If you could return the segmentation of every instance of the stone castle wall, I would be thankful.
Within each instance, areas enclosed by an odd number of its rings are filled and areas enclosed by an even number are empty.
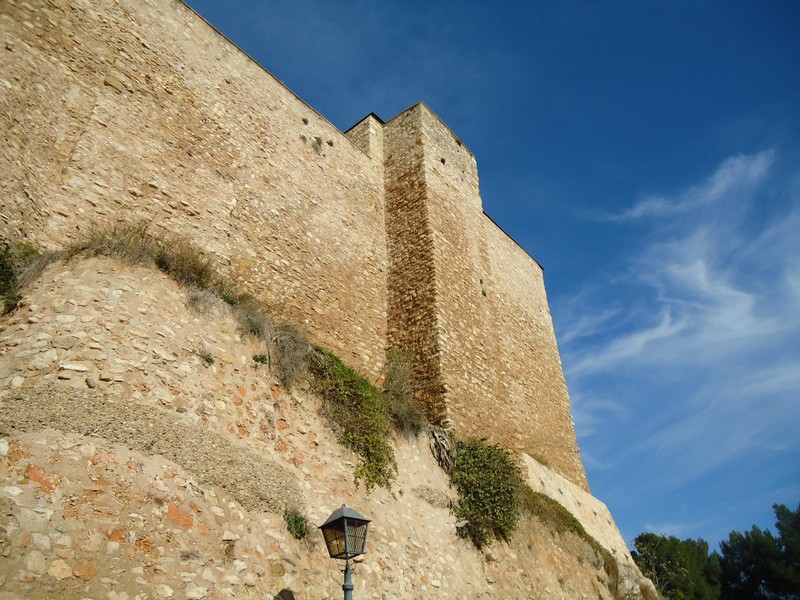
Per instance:
[[[491,330],[486,333],[496,339],[492,364],[494,376],[498,386],[495,390],[496,404],[487,411],[503,420],[497,424],[499,430],[522,431],[521,439],[509,440],[517,449],[541,458],[552,468],[588,491],[588,484],[577,445],[567,389],[548,305],[541,267],[517,244],[485,215],[484,222],[490,262],[490,286]],[[482,407],[473,405],[468,420],[477,423],[486,412]]]
[[[265,71],[179,2],[109,1],[85,3],[59,2],[1,3],[4,48],[0,50],[1,92],[0,127],[8,134],[0,153],[1,184],[0,236],[25,236],[42,245],[60,247],[91,227],[122,221],[150,220],[152,230],[184,234],[216,256],[247,288],[284,312],[284,317],[305,325],[315,340],[334,349],[347,361],[374,378],[381,371],[386,333],[386,251],[382,175],[369,156]]]
[[[60,247],[95,226],[147,220],[153,230],[186,235],[216,257],[248,290],[264,299],[286,318],[305,326],[313,340],[330,348],[374,380],[381,372],[387,347],[409,347],[418,358],[419,402],[434,421],[453,425],[461,435],[478,435],[542,458],[572,481],[586,488],[540,267],[483,214],[475,157],[429,109],[420,103],[386,123],[371,114],[344,135],[180,2],[156,0],[102,0],[86,3],[9,0],[0,5],[0,26],[6,46],[0,50],[0,126],[8,133],[0,154],[0,237],[27,238],[43,246]]]

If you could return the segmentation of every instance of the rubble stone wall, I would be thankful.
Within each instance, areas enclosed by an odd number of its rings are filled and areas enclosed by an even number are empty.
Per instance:
[[[449,506],[455,499],[447,477],[429,450],[427,436],[392,438],[399,472],[391,490],[379,488],[369,492],[353,483],[353,468],[359,458],[341,444],[320,413],[321,400],[304,386],[286,389],[268,367],[252,360],[252,352],[268,352],[267,347],[239,334],[231,308],[219,299],[197,304],[192,293],[157,270],[104,258],[80,258],[52,263],[24,291],[24,300],[16,310],[0,317],[0,600],[39,598],[263,600],[277,598],[305,600],[341,598],[341,575],[315,527],[344,502],[372,518],[366,554],[355,563],[356,598],[529,599],[555,600],[641,598],[637,593],[618,594],[618,585],[599,554],[580,536],[562,531],[538,517],[525,517],[509,540],[479,551],[457,534],[458,521]],[[529,483],[567,506],[623,566],[632,562],[604,506],[562,478],[530,460]],[[282,512],[289,506],[309,517],[310,536],[298,541],[287,531]],[[633,593],[640,577],[634,567],[623,572]]]

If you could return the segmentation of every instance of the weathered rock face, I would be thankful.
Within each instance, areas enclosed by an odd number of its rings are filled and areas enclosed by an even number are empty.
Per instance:
[[[181,234],[210,252],[242,288],[264,300],[290,322],[303,325],[315,341],[337,352],[345,361],[373,379],[381,373],[387,348],[396,344],[415,353],[420,384],[417,402],[436,423],[454,428],[459,435],[486,437],[513,452],[546,457],[552,468],[587,490],[540,267],[483,213],[475,157],[426,106],[420,103],[385,123],[371,115],[344,135],[177,0],[15,1],[0,2],[0,27],[5,45],[0,51],[0,122],[5,142],[0,148],[0,237],[28,239],[40,246],[59,248],[92,228],[145,220],[155,235]]]
[[[266,349],[240,337],[226,305],[203,304],[203,313],[188,306],[189,294],[159,272],[93,257],[50,266],[26,292],[21,306],[0,323],[0,598],[309,598],[340,598],[341,577],[314,530],[306,541],[290,537],[281,517],[285,507],[299,508],[316,525],[344,501],[373,519],[367,553],[356,567],[356,591],[362,598],[621,598],[619,577],[609,577],[601,558],[579,536],[552,533],[546,524],[531,518],[523,522],[509,544],[495,544],[483,555],[455,535],[456,522],[447,505],[453,493],[424,440],[394,440],[400,473],[391,493],[380,488],[369,495],[351,483],[355,456],[341,447],[318,415],[319,401],[306,389],[284,390],[270,372],[251,358]]]

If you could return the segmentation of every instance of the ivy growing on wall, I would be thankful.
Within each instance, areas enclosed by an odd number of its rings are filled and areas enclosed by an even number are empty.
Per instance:
[[[458,534],[469,539],[480,549],[493,539],[507,540],[516,527],[519,516],[520,493],[524,482],[519,468],[506,451],[496,445],[490,445],[484,440],[471,440],[458,443],[450,480],[460,496],[454,511],[457,518],[461,521],[458,527]]]

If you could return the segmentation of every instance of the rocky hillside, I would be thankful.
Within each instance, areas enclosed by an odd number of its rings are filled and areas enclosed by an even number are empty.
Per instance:
[[[319,533],[313,528],[344,502],[373,519],[367,553],[355,566],[356,598],[525,598],[558,599],[640,597],[640,586],[648,586],[623,560],[611,561],[580,535],[533,516],[525,516],[509,543],[495,543],[481,552],[456,535],[456,521],[449,507],[455,493],[428,448],[428,436],[392,439],[400,472],[391,490],[379,488],[368,494],[352,482],[356,457],[342,446],[319,413],[320,401],[304,382],[285,390],[267,366],[252,359],[267,349],[239,333],[229,307],[220,300],[199,298],[157,270],[97,257],[55,262],[24,290],[22,302],[0,320],[0,599],[41,598],[136,600],[163,598],[340,598],[341,574],[335,561],[328,559]],[[288,508],[307,516],[313,530],[300,541],[289,533],[282,517]]]

